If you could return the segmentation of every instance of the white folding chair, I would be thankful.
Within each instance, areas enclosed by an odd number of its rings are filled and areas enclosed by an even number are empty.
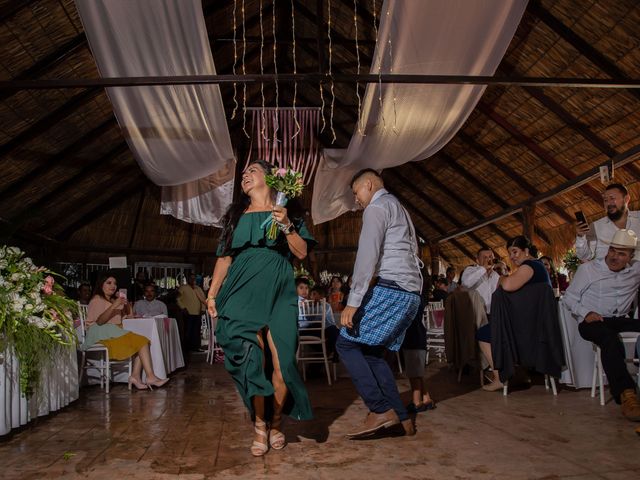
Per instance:
[[[599,391],[599,399],[600,405],[605,405],[604,390],[604,372],[601,359],[601,349],[595,344],[593,344],[594,352],[594,365],[591,392],[591,397],[594,398],[596,389],[596,380]],[[635,346],[640,333],[636,332],[622,332],[619,335],[627,353],[629,351],[627,346],[632,346],[631,350],[634,352],[626,356],[626,361],[633,364],[634,360]],[[640,366],[637,373],[637,383],[640,388]]]
[[[84,350],[81,351],[80,377],[79,382],[81,384],[85,370],[90,369],[95,369],[99,371],[100,383],[101,388],[106,388],[107,395],[110,391],[111,371],[111,366],[119,366],[128,364],[128,375],[131,376],[132,370],[132,360],[130,356],[128,360],[110,360],[108,349],[104,345],[97,343]],[[80,321],[80,325],[78,335],[80,344],[84,343],[86,332],[85,324],[88,308],[88,306],[78,303]],[[87,353],[96,353],[100,359],[87,358]],[[131,384],[128,388],[131,389]]]
[[[439,361],[446,360],[445,348],[444,325],[444,310],[443,301],[437,302],[429,302],[426,307],[424,313],[423,318],[427,331],[427,345],[426,364],[429,364],[429,354],[432,349],[437,356]]]
[[[545,388],[547,391],[551,387],[552,392],[554,396],[557,396],[557,387],[556,385],[555,378],[549,375],[544,374],[546,375],[544,376],[545,382]],[[508,381],[503,383],[503,396],[507,396],[508,394]],[[483,382],[483,379],[480,381]]]
[[[323,300],[316,302],[309,300],[304,300],[299,303],[299,321],[298,325],[299,333],[299,338],[297,354],[298,365],[302,367],[303,380],[306,381],[306,363],[324,363],[328,384],[332,385],[325,335],[326,317],[326,302],[323,298]]]

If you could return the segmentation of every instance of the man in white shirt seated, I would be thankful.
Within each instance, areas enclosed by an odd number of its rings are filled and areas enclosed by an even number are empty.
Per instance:
[[[496,290],[500,276],[493,268],[495,263],[495,257],[493,251],[487,248],[482,248],[477,253],[476,260],[478,265],[466,267],[460,280],[461,284],[466,288],[470,290],[476,290],[482,298],[485,304],[487,316],[490,314],[492,293]]]
[[[640,285],[640,261],[631,262],[637,247],[637,236],[633,231],[624,229],[616,232],[611,241],[606,257],[583,264],[579,267],[563,299],[564,303],[578,319],[580,335],[585,339],[599,346],[601,350],[602,364],[607,377],[612,395],[617,403],[621,403],[622,415],[633,421],[640,421],[640,404],[635,392],[636,384],[627,369],[625,361],[625,350],[618,334],[622,332],[640,332],[640,320],[629,318],[628,314],[632,311],[634,299]]]
[[[155,285],[149,284],[144,287],[144,298],[134,303],[134,313],[139,316],[146,317],[152,317],[162,315],[168,317],[166,305],[163,302],[156,299],[156,289]]]
[[[627,229],[640,233],[640,212],[629,210],[630,195],[624,185],[617,183],[612,183],[607,186],[603,195],[604,205],[607,215],[596,221],[590,226],[586,223],[578,223],[576,231],[576,254],[580,260],[585,261],[604,258],[608,251],[609,243],[618,229]]]

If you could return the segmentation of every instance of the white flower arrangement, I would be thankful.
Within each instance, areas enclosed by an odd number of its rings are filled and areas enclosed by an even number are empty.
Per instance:
[[[26,394],[32,393],[36,385],[42,365],[50,359],[54,347],[58,345],[69,345],[77,340],[73,328],[73,316],[77,311],[77,305],[65,296],[63,290],[54,280],[54,273],[35,266],[32,260],[16,247],[0,246],[0,341],[11,344],[20,362],[20,380],[22,391]],[[4,350],[5,345],[0,345],[0,350]]]

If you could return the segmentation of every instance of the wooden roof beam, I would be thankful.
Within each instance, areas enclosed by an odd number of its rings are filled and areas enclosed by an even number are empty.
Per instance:
[[[389,169],[388,172],[392,172],[396,177],[399,180],[429,207],[434,208],[442,212],[448,212],[447,217],[452,224],[457,227],[460,228],[464,226],[453,214],[450,209],[448,209],[442,204],[433,198],[429,198],[417,187],[414,184],[411,180],[401,174],[397,169],[393,170]],[[480,246],[484,246],[487,244],[473,232],[469,232],[469,237]]]
[[[498,167],[501,171],[533,197],[540,195],[540,192],[520,175],[519,175],[510,167],[469,135],[460,130],[458,137],[467,144],[482,157],[491,164]],[[575,220],[554,202],[550,201],[549,208],[567,223],[573,223]]]
[[[30,218],[35,213],[39,212],[45,207],[55,201],[57,197],[73,187],[77,187],[78,183],[82,181],[90,178],[95,174],[97,170],[101,171],[111,167],[109,164],[110,161],[128,151],[128,146],[125,142],[121,142],[104,155],[85,165],[74,174],[66,179],[54,188],[31,204],[23,204],[23,209],[10,217],[10,221],[14,224],[16,228],[20,226]],[[132,166],[127,166],[128,170]]]
[[[445,160],[447,166],[453,170],[457,174],[464,178],[475,188],[479,190],[492,200],[503,209],[509,208],[509,204],[483,183],[479,177],[476,177],[470,173],[464,168],[459,165],[458,160],[452,157],[441,150],[435,155]],[[538,226],[534,226],[534,231],[543,241],[549,245],[552,244],[547,234]],[[517,212],[514,213],[519,222],[523,223],[523,218],[521,214]]]
[[[416,216],[423,220],[428,225],[442,235],[445,233],[444,229],[432,220],[418,208],[410,202],[401,193],[390,186],[385,186],[387,190],[399,199],[403,205],[414,212]],[[475,262],[475,255],[471,253],[468,249],[455,239],[451,239],[451,243],[464,255],[474,260]],[[427,240],[427,237],[422,237],[426,240]],[[388,172],[393,173],[390,169]]]
[[[575,173],[565,166],[544,149],[535,141],[521,132],[505,118],[499,114],[487,104],[482,101],[478,103],[478,109],[507,132],[522,145],[565,178],[569,180],[576,177]],[[587,196],[598,203],[602,203],[602,195],[596,189],[589,185],[584,185],[580,187]]]
[[[102,88],[89,88],[76,95],[58,107],[53,111],[38,120],[9,140],[0,146],[0,158],[10,153],[20,145],[28,142],[58,123],[66,117],[74,112],[102,92]]]
[[[106,132],[117,125],[116,118],[112,117],[107,120],[78,139],[51,157],[46,161],[4,188],[0,193],[0,198],[6,198],[17,194],[22,188],[35,181],[40,181],[42,176],[48,173],[82,148],[96,140]]]
[[[56,239],[63,242],[67,240],[73,233],[92,221],[98,219],[106,213],[110,212],[132,196],[139,192],[140,188],[147,180],[144,176],[139,175],[126,187],[112,194],[108,195],[108,198],[75,221],[56,236]]]
[[[430,172],[426,171],[413,162],[409,162],[407,165],[419,176],[428,182],[432,184],[439,190],[445,194],[449,199],[456,202],[477,219],[483,218],[484,216],[481,212],[470,205],[465,201],[464,201],[462,196],[453,191],[447,186],[441,182],[433,175]],[[503,231],[493,224],[488,226],[492,232],[500,237],[505,241],[511,239]]]
[[[546,9],[542,5],[539,0],[530,0],[526,10],[535,15],[558,35],[577,50],[583,56],[600,69],[604,73],[612,78],[625,79],[630,79],[630,77],[612,61],[594,47]],[[628,93],[640,100],[640,91],[629,89]]]
[[[562,184],[552,189],[504,210],[473,224],[449,233],[437,241],[442,242],[455,237],[472,231],[476,229],[511,215],[527,206],[546,202],[556,196],[574,189],[578,186],[599,177],[599,166],[597,166]],[[614,167],[618,168],[623,166],[640,158],[640,144],[613,158]]]

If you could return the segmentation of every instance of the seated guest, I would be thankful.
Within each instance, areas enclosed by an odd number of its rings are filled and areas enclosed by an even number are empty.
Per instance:
[[[304,301],[309,299],[309,294],[310,284],[309,280],[305,277],[297,277],[295,280],[296,290],[298,297],[298,301],[299,305]],[[299,328],[303,328],[308,326],[307,321],[301,315],[298,319],[299,324]]]
[[[134,303],[134,314],[145,317],[152,317],[158,315],[168,316],[167,311],[167,306],[161,301],[156,299],[156,286],[152,284],[147,284],[144,289],[144,298]]]
[[[456,268],[453,266],[449,266],[446,270],[446,278],[448,282],[448,288],[446,292],[451,293],[457,288],[458,284],[455,280],[456,272]]]
[[[139,270],[136,274],[134,281],[128,288],[128,298],[135,302],[143,298],[144,292],[144,286],[150,283],[146,270]]]
[[[328,298],[329,304],[331,305],[332,311],[336,312],[340,312],[344,309],[343,305],[344,295],[344,286],[341,277],[337,276],[333,276],[331,280]]]
[[[447,278],[442,277],[437,279],[431,301],[436,302],[440,302],[440,301],[444,302],[447,298],[448,294],[448,282]]]
[[[106,271],[100,275],[96,284],[93,297],[89,303],[86,322],[86,331],[85,340],[81,348],[85,350],[98,342],[108,348],[110,360],[125,360],[135,355],[131,376],[128,379],[129,386],[133,385],[138,389],[151,389],[152,386],[159,387],[163,386],[169,380],[157,378],[154,374],[148,338],[123,329],[122,324],[123,319],[131,316],[131,308],[126,299],[116,295],[117,289],[116,279]],[[141,374],[143,367],[146,375],[146,383],[142,382]]]
[[[489,339],[491,343],[490,354],[487,343],[481,343],[481,348],[494,367],[494,382],[485,386],[485,390],[493,391],[502,387],[502,383],[513,375],[516,364],[528,368],[534,368],[541,373],[559,377],[564,360],[561,335],[559,327],[557,306],[547,271],[541,261],[537,259],[537,250],[526,236],[517,236],[509,241],[507,245],[510,259],[517,270],[511,275],[500,278],[498,288],[492,298],[492,309]]]
[[[461,285],[467,289],[471,290],[475,290],[480,294],[484,301],[487,315],[490,315],[492,294],[497,287],[500,276],[493,269],[495,257],[493,251],[488,248],[481,248],[477,253],[476,259],[477,264],[473,266],[467,266],[461,275],[460,280]]]
[[[78,287],[77,292],[77,296],[78,302],[82,305],[88,305],[91,299],[92,290],[91,289],[91,285],[87,282],[82,282],[80,286]]]
[[[636,396],[635,383],[627,369],[625,361],[625,350],[619,337],[619,332],[640,332],[640,321],[629,317],[633,307],[633,302],[640,285],[640,262],[632,261],[638,242],[634,231],[623,229],[617,231],[610,242],[608,252],[604,259],[599,259],[580,265],[563,299],[565,304],[579,321],[579,332],[582,337],[600,347],[602,364],[609,383],[611,393],[617,403],[621,403],[622,414],[631,421],[640,421],[640,403]]]
[[[568,287],[569,284],[565,275],[556,271],[554,264],[551,258],[547,256],[541,256],[540,259],[546,268],[551,280],[551,284],[554,289],[558,289],[558,293],[564,293]]]

